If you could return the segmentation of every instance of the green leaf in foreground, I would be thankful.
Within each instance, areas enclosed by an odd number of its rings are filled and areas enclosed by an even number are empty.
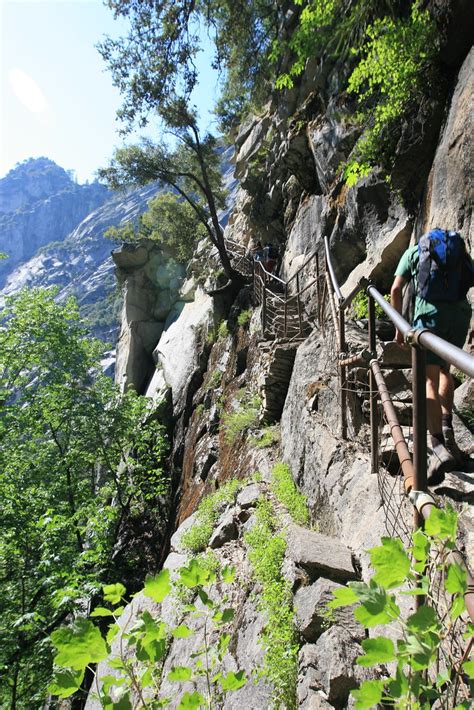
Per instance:
[[[112,584],[106,585],[103,588],[104,597],[105,601],[107,601],[113,604],[118,604],[126,593],[126,589],[124,585],[120,583],[116,583]]]
[[[168,680],[173,681],[189,681],[192,677],[192,670],[190,667],[182,666],[177,666],[172,668],[172,669],[168,674]]]
[[[350,691],[356,702],[354,707],[358,710],[369,710],[377,705],[381,701],[384,687],[384,682],[379,680],[369,680],[362,683],[359,689]]]
[[[361,604],[354,612],[354,617],[369,629],[379,624],[385,624],[397,619],[400,615],[400,611],[394,600],[393,596],[387,594],[385,589],[374,584],[371,579],[370,586],[360,583],[353,583],[352,586],[355,589]]]
[[[392,641],[385,637],[378,637],[370,639],[366,639],[362,641],[362,647],[366,654],[357,658],[357,665],[368,666],[376,665],[380,663],[386,663],[396,659],[395,649]]]
[[[215,581],[215,574],[201,565],[197,559],[193,558],[187,567],[180,568],[180,580],[186,587],[191,588],[209,583]]]
[[[237,690],[245,685],[247,681],[245,674],[243,670],[236,673],[230,672],[220,680],[223,692],[229,691],[233,691]]]
[[[191,694],[188,692],[184,693],[178,706],[178,710],[197,710],[205,701],[204,697],[196,691]]]
[[[470,679],[474,679],[474,661],[465,661],[462,667],[464,672],[468,675]]]
[[[114,612],[106,608],[102,607],[97,607],[91,612],[90,616],[93,617],[107,617],[114,616]]]
[[[91,621],[79,617],[71,627],[65,627],[58,629],[51,634],[51,640],[58,652],[54,660],[56,665],[64,668],[68,668],[76,670],[81,670],[91,663],[96,663],[106,658],[108,654],[106,645],[99,630]]]
[[[401,541],[397,539],[384,537],[381,546],[369,550],[372,565],[376,572],[373,577],[374,582],[387,589],[397,587],[405,581],[410,571],[410,560]]]
[[[53,679],[51,683],[48,687],[48,690],[51,694],[60,698],[65,698],[69,697],[80,688],[84,675],[84,671],[83,669],[75,671],[67,669],[61,670],[57,669],[54,673]]]
[[[187,626],[183,624],[178,626],[172,631],[173,638],[187,638],[193,634],[194,633],[192,629],[191,629]]]
[[[143,594],[157,603],[161,603],[169,593],[171,589],[170,578],[170,573],[168,569],[163,569],[156,576],[146,578]]]
[[[431,536],[440,539],[447,539],[453,542],[456,540],[457,524],[457,514],[453,509],[449,507],[445,509],[433,508],[428,518],[425,522],[425,532]]]
[[[340,587],[333,590],[334,599],[328,603],[328,607],[332,609],[338,608],[344,606],[348,606],[352,605],[358,601],[358,596],[354,590],[350,587]]]
[[[449,564],[448,570],[445,582],[445,587],[448,592],[452,594],[464,594],[467,588],[467,571],[458,564]]]

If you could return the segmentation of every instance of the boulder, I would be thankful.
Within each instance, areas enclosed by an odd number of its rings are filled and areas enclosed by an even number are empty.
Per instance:
[[[287,556],[298,566],[303,568],[313,579],[320,576],[324,576],[344,582],[358,578],[353,563],[351,550],[337,539],[294,525],[288,527],[287,542]]]
[[[328,603],[334,599],[333,591],[343,586],[321,577],[313,585],[300,587],[294,596],[295,624],[298,630],[307,641],[314,642],[331,624],[336,623],[350,633],[353,638],[359,640],[365,637],[365,631],[362,626],[355,621],[350,607],[342,607],[332,610],[328,609]]]
[[[158,363],[162,369],[165,380],[172,391],[173,405],[176,413],[183,409],[186,398],[186,388],[193,373],[200,368],[200,357],[202,348],[207,332],[213,324],[213,299],[200,291],[196,299],[191,303],[178,302],[174,306],[165,323],[163,332],[154,353]]]
[[[238,529],[235,516],[235,508],[231,508],[222,515],[209,541],[209,547],[212,549],[216,549],[221,547],[228,542],[237,538],[238,536]]]
[[[244,510],[255,507],[262,493],[262,489],[260,485],[256,483],[244,487],[237,497],[237,503],[240,508]]]
[[[333,626],[321,636],[315,644],[307,644],[302,647],[299,658],[298,697],[306,697],[307,703],[310,696],[322,691],[330,704],[340,708],[345,707],[350,690],[357,687],[366,676],[368,672],[356,665],[356,659],[362,652],[360,645],[353,640],[348,632],[341,627]]]

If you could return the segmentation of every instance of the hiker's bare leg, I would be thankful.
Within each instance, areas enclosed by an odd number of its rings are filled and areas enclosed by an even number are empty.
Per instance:
[[[442,413],[444,415],[452,415],[453,408],[454,388],[454,382],[450,372],[441,367],[439,377],[439,388],[438,390]]]
[[[427,409],[427,421],[428,429],[431,435],[441,434],[442,430],[442,413],[440,393],[440,365],[427,364],[426,369],[426,387]]]

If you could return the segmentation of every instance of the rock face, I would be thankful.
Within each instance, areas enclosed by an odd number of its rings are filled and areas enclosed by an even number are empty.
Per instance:
[[[103,236],[107,229],[135,218],[146,209],[148,200],[156,194],[156,186],[151,186],[123,194],[112,195],[100,184],[78,186],[70,179],[65,171],[46,159],[30,161],[9,173],[0,183],[0,194],[3,198],[4,214],[0,216],[0,250],[9,254],[9,258],[0,262],[0,283],[3,279],[3,294],[11,294],[23,287],[58,287],[58,298],[63,300],[72,295],[78,300],[80,311],[89,323],[94,334],[108,341],[115,341],[118,329],[119,298],[113,271],[114,267],[110,253],[114,244]]]
[[[245,485],[233,504],[220,510],[208,543],[219,559],[237,564],[239,588],[231,593],[239,610],[238,623],[232,628],[231,655],[225,662],[228,669],[261,663],[263,651],[257,642],[266,622],[255,602],[259,589],[252,580],[243,535],[256,524],[255,508],[263,493],[275,502],[267,487],[274,461],[285,460],[300,491],[306,495],[314,530],[295,525],[276,505],[286,524],[287,552],[282,572],[293,592],[294,619],[300,643],[296,690],[298,708],[353,708],[350,691],[371,675],[356,663],[366,633],[346,607],[328,614],[327,605],[336,589],[351,580],[371,578],[368,552],[387,533],[407,541],[413,512],[397,480],[384,470],[378,478],[371,471],[368,424],[367,375],[365,368],[351,369],[348,383],[349,437],[341,439],[338,350],[329,307],[311,318],[312,332],[305,339],[289,342],[263,342],[257,313],[248,326],[238,326],[238,313],[248,306],[248,292],[242,292],[233,305],[214,300],[187,282],[170,298],[150,277],[151,253],[123,250],[114,256],[129,290],[123,314],[123,372],[135,383],[153,358],[155,364],[146,394],[156,402],[165,399],[172,432],[172,491],[177,509],[168,566],[185,553],[181,538],[197,522],[196,509],[201,500],[231,478],[248,479],[258,470],[263,482]],[[323,259],[323,237],[328,236],[338,279],[345,294],[364,276],[373,278],[382,290],[389,287],[397,260],[417,231],[428,221],[451,221],[469,237],[471,225],[467,207],[471,170],[463,125],[468,125],[467,98],[471,92],[471,54],[461,69],[437,150],[424,154],[420,174],[431,165],[430,192],[415,194],[416,209],[392,190],[377,171],[351,188],[341,184],[336,168],[351,152],[356,136],[339,117],[347,108],[335,105],[336,76],[331,81],[327,70],[309,65],[298,90],[285,101],[269,103],[262,116],[249,119],[237,137],[235,165],[241,185],[225,234],[249,247],[259,239],[279,241],[283,254],[280,276],[289,280],[314,251]],[[410,373],[396,368],[407,364],[396,347],[378,345],[388,369],[386,375],[403,420],[409,422]],[[262,684],[251,694],[247,687],[225,698],[223,708],[270,708],[271,689]],[[351,355],[367,348],[367,333],[353,323],[345,331]],[[445,482],[455,500],[469,500],[471,484],[450,474]],[[198,642],[185,647],[173,643],[165,667],[187,660]],[[279,423],[281,435],[261,450],[264,422]],[[466,548],[472,552],[471,515],[463,511],[462,520]],[[397,599],[404,616],[413,612],[413,601],[407,596]],[[251,421],[246,391],[261,399]],[[243,415],[230,438],[226,424],[233,415]],[[468,441],[461,419],[455,418],[458,441]],[[458,408],[470,397],[468,385],[458,390]],[[228,325],[216,339],[215,326],[224,315]],[[140,347],[143,356],[129,372],[126,358],[134,359]],[[414,184],[416,178],[407,174],[405,184]],[[307,291],[305,307],[316,295]],[[394,453],[387,447],[384,461]],[[165,681],[162,692],[172,689]]]
[[[19,264],[25,262],[36,253],[38,249],[51,242],[62,242],[73,229],[86,217],[110,198],[110,194],[105,187],[97,183],[89,185],[77,185],[64,170],[45,158],[28,160],[11,171],[0,182],[0,250],[8,254],[8,259],[0,262],[0,286],[4,285],[6,276]]]
[[[474,129],[472,109],[472,98],[474,91],[474,49],[471,49],[461,68],[448,116],[435,157],[429,179],[425,208],[426,229],[441,225],[446,225],[453,229],[459,230],[474,251],[474,224],[472,218],[472,187],[474,183],[472,136]]]

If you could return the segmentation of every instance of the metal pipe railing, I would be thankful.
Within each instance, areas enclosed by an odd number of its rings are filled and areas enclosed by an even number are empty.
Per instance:
[[[333,289],[339,302],[342,302],[344,299],[339,287],[334,271],[330,254],[329,243],[328,238],[324,236],[324,243],[326,259],[326,263]]]
[[[371,443],[371,467],[372,473],[378,473],[378,460],[379,456],[378,433],[379,420],[378,416],[377,389],[375,376],[372,367],[369,372],[370,413]],[[369,298],[368,310],[369,320],[369,329],[368,333],[369,337],[369,348],[373,358],[376,358],[376,343],[375,320],[375,305],[373,299]]]
[[[414,486],[416,475],[412,459],[399,422],[398,417],[379,364],[377,360],[373,359],[370,363],[370,367],[374,377],[390,430],[404,478],[404,486],[407,494]]]
[[[467,572],[467,588],[464,597],[467,611],[472,622],[474,622],[474,579],[462,555],[457,550],[449,551],[448,560],[461,566]],[[429,517],[434,509],[438,507],[430,494],[416,490],[412,490],[409,495],[409,499],[417,510],[421,518],[426,521]]]

